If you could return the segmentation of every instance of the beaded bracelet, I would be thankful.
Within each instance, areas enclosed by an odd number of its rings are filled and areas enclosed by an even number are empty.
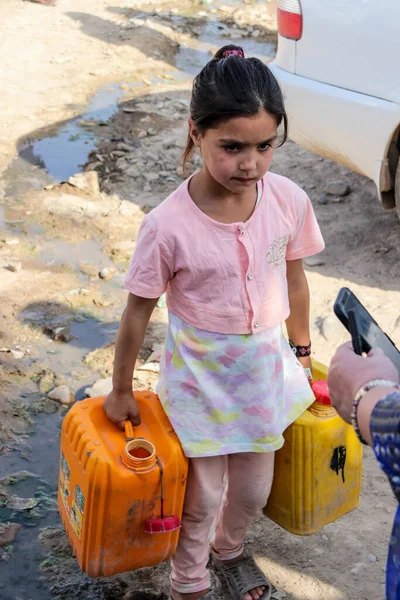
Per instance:
[[[390,387],[400,389],[399,384],[390,380],[380,379],[376,379],[368,382],[361,387],[356,394],[353,401],[352,405],[351,422],[355,432],[357,436],[361,443],[367,445],[367,443],[362,436],[361,432],[358,425],[357,413],[359,404],[361,400],[367,392],[376,387]]]
[[[308,346],[302,346],[300,345],[296,346],[290,339],[289,341],[289,345],[293,352],[297,358],[302,358],[307,357],[311,355],[311,341]]]

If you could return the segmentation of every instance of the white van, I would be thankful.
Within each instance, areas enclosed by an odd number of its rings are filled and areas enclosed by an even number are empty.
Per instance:
[[[278,10],[278,50],[276,58],[270,65],[284,92],[289,120],[289,135],[296,143],[364,175],[375,181],[383,207],[391,209],[396,205],[400,216],[400,37],[399,33],[400,13],[400,0],[280,0]]]

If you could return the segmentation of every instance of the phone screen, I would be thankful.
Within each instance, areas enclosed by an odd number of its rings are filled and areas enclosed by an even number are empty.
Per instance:
[[[368,352],[372,348],[380,347],[387,357],[390,358],[400,374],[400,352],[389,338],[383,331],[357,298],[349,289],[343,288],[339,293],[334,309],[336,314],[349,331],[348,312],[349,310],[353,311],[355,315],[357,327],[357,332],[362,344],[362,348],[364,352]]]

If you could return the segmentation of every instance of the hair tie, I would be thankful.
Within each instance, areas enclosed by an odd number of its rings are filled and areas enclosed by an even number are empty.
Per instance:
[[[227,50],[223,53],[222,58],[226,58],[231,55],[236,55],[244,59],[245,57],[243,51],[239,50]]]

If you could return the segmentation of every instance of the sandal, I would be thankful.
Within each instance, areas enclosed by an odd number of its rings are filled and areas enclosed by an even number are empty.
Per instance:
[[[264,593],[258,600],[269,600],[271,597],[272,589],[270,584],[252,557],[244,557],[235,564],[225,565],[223,561],[215,560],[215,564],[217,569],[223,576],[229,588],[233,600],[241,600],[245,594],[258,587],[265,587]]]

